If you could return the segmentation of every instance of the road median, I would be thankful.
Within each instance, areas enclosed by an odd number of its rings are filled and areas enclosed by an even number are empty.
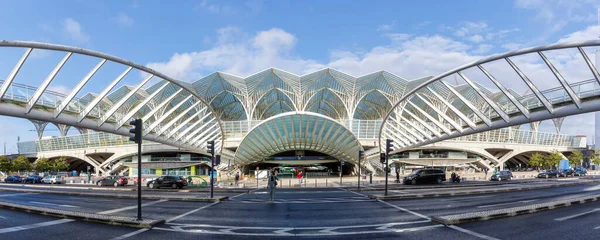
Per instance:
[[[511,217],[514,216],[534,213],[542,211],[565,207],[577,204],[581,204],[589,202],[594,202],[600,200],[600,195],[592,195],[590,196],[580,197],[542,203],[523,206],[493,210],[475,212],[441,216],[436,216],[432,217],[432,221],[447,225],[455,225],[469,222],[482,221],[499,218]]]
[[[139,221],[134,218],[129,217],[104,215],[92,213],[87,213],[83,212],[62,210],[50,208],[33,206],[4,202],[0,202],[0,208],[8,209],[44,215],[48,215],[58,217],[85,221],[102,223],[112,225],[116,225],[143,228],[150,228],[158,224],[164,223],[165,219],[144,219]]]
[[[505,188],[492,189],[462,190],[450,192],[434,193],[418,193],[410,194],[412,193],[390,195],[384,196],[386,195],[376,194],[369,195],[369,198],[373,199],[382,200],[399,200],[404,199],[425,198],[444,197],[453,196],[470,195],[490,193],[520,191],[540,189],[556,187],[572,186],[577,185],[585,184],[596,183],[600,182],[600,178],[595,180],[582,180],[575,182],[567,182],[569,183],[559,182],[553,184],[534,186],[525,186]]]

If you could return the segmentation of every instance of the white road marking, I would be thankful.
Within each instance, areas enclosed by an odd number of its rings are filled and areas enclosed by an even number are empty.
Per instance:
[[[95,214],[110,214],[128,210],[133,209],[135,209],[139,206],[135,205],[134,206],[130,206],[116,209],[104,211],[98,212]],[[149,206],[163,202],[169,201],[162,199],[164,200],[160,200],[143,204],[142,203],[142,207]]]
[[[310,230],[327,229],[331,228],[336,229],[363,228],[370,227],[383,227],[382,229],[388,228],[392,226],[401,225],[406,225],[423,223],[432,222],[428,220],[419,220],[421,221],[404,222],[400,222],[381,224],[358,225],[346,226],[339,226],[317,227],[295,227],[292,229],[301,230]],[[220,228],[242,229],[265,230],[278,230],[284,228],[288,227],[248,227],[226,226],[216,225],[196,224],[172,223],[167,223],[174,226],[197,227]]]
[[[473,199],[485,198],[489,198],[497,195],[485,195],[483,196],[478,196],[468,197],[454,198],[438,199],[441,201],[459,201]]]
[[[595,230],[600,229],[600,226],[594,228]]]
[[[553,219],[556,221],[562,221],[578,217],[592,213],[598,211],[600,211],[600,208],[597,208],[590,211],[585,212],[577,214],[564,217],[560,218]]]
[[[499,239],[489,236],[475,232],[453,225],[449,225],[448,227],[464,233],[477,237],[482,239],[491,240],[499,240]]]
[[[136,231],[130,233],[117,237],[110,239],[113,240],[120,240],[128,238],[141,233],[146,232],[144,231],[151,230],[146,228],[144,229],[140,229]]]
[[[6,217],[2,216],[0,216],[0,219],[6,219]]]
[[[0,197],[9,197],[16,196],[31,195],[38,194],[36,193],[16,193],[12,194],[0,194]]]
[[[243,193],[236,195],[228,199],[234,199],[238,197],[246,194],[247,193]]]
[[[518,203],[526,203],[536,201],[539,199],[533,199],[531,200],[526,200],[514,202],[505,203],[497,204],[487,205],[477,206],[477,208],[482,208],[493,207],[507,205]]]
[[[348,191],[350,192],[360,196],[368,198],[368,196],[357,192],[352,191]]]
[[[166,220],[166,223],[168,223],[176,220],[186,216],[194,213],[201,210],[217,204],[221,202],[219,201],[212,203],[202,207],[196,209],[180,215],[174,217],[170,219]]]
[[[81,208],[78,206],[68,205],[64,205],[51,203],[41,202],[33,201],[29,201],[29,203],[37,204],[42,205],[46,205],[57,206],[71,208]]]
[[[55,225],[74,221],[76,220],[68,219],[60,219],[58,220],[44,222],[28,225],[5,228],[0,229],[0,234],[21,231],[31,229]]]
[[[425,219],[430,220],[431,218],[427,216],[420,214],[404,208],[394,205],[390,203],[388,203],[382,200],[376,200],[382,203],[392,207],[400,210],[414,215]]]

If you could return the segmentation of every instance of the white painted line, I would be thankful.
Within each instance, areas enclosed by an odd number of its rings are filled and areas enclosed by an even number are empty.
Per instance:
[[[46,205],[57,206],[71,208],[79,208],[79,206],[68,205],[64,205],[51,203],[41,202],[33,201],[29,201],[29,203],[37,204],[42,205]]]
[[[166,220],[166,223],[168,223],[176,220],[186,216],[192,214],[201,210],[217,204],[221,202],[219,201],[212,203],[202,207],[196,209],[180,215],[174,217],[170,219]]]
[[[128,210],[135,209],[139,206],[135,205],[134,206],[130,206],[116,209],[99,212],[95,213],[98,214],[110,214]],[[160,200],[143,204],[142,203],[142,207],[149,206],[163,202],[169,201],[164,199],[162,200]]]
[[[128,238],[133,236],[144,232],[148,230],[150,230],[146,228],[144,229],[140,229],[136,231],[132,232],[128,234],[123,235],[118,237],[113,238],[110,240],[120,240]]]
[[[243,193],[236,195],[228,199],[234,199],[238,197],[246,194],[247,193]]]
[[[31,195],[38,194],[36,193],[16,193],[12,194],[1,194],[0,197],[9,197],[16,196]]]
[[[49,226],[65,223],[74,221],[76,220],[68,219],[60,219],[58,220],[44,222],[28,225],[5,228],[0,229],[0,234],[5,233],[21,231],[25,230],[32,229]]]
[[[0,216],[0,219],[6,219],[6,217],[2,216]]]
[[[600,211],[600,208],[597,208],[590,211],[585,212],[577,214],[564,217],[555,219],[553,220],[557,221],[562,221],[578,217],[592,213],[598,211]]]
[[[600,226],[594,228],[595,230],[600,229]]]
[[[378,201],[392,207],[400,210],[414,215],[428,220],[431,220],[431,218],[427,216],[420,214],[404,208],[388,203],[382,200],[376,200]]]
[[[356,225],[346,226],[339,226],[317,227],[295,227],[292,229],[301,230],[309,230],[330,229],[330,228],[337,229],[347,229],[358,228],[375,227],[379,227],[382,229],[386,229],[393,226],[403,225],[407,225],[432,222],[428,220],[419,220],[421,221],[403,222],[398,222],[383,224]],[[248,227],[226,226],[218,225],[196,224],[189,224],[173,223],[169,223],[169,225],[177,226],[192,227],[220,228],[229,229],[240,229],[263,230],[270,230],[287,229],[287,227]]]
[[[499,239],[489,236],[475,232],[453,225],[449,225],[448,227],[464,233],[477,237],[482,239],[491,240],[499,240]]]
[[[497,195],[483,195],[485,196],[481,196],[465,197],[457,197],[442,199],[439,200],[441,201],[459,201],[473,199],[485,198],[489,198]]]
[[[533,199],[531,200],[526,200],[514,202],[512,202],[497,204],[487,205],[477,206],[477,208],[482,208],[493,207],[507,205],[518,203],[526,203],[536,201],[539,199]]]
[[[367,197],[368,199],[368,196],[363,194],[352,191],[348,191],[350,192],[363,197]]]

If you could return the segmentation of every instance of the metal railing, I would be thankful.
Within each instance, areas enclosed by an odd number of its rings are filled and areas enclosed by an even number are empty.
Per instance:
[[[541,145],[546,146],[577,147],[585,147],[587,143],[585,136],[572,136],[568,135],[544,132],[535,132],[527,130],[523,130],[510,128],[506,128],[502,129],[498,129],[469,135],[451,139],[447,141],[459,141],[482,142],[500,143],[521,144]]]
[[[25,154],[41,152],[64,150],[81,149],[98,147],[117,146],[136,144],[128,139],[130,137],[101,132],[96,132],[94,133],[82,134],[78,135],[59,137],[54,137],[35,141],[19,142],[17,144],[19,154]],[[155,144],[152,142],[146,141],[146,144]]]

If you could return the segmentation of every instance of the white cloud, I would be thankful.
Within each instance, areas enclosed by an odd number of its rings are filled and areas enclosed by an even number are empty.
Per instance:
[[[532,10],[535,14],[534,19],[541,21],[548,25],[551,32],[555,32],[560,30],[565,26],[571,23],[580,22],[593,22],[597,18],[595,13],[598,6],[600,6],[598,0],[515,0],[515,7],[523,9]]]
[[[493,49],[493,45],[487,44],[481,44],[479,45],[478,45],[477,49],[473,50],[473,53],[478,54],[483,54],[487,53]]]
[[[515,43],[509,43],[502,45],[502,47],[510,51],[520,49],[522,45],[523,44]]]
[[[471,41],[477,43],[481,42],[485,39],[482,36],[477,34],[478,35],[474,35],[468,38]]]
[[[222,14],[231,15],[235,14],[239,12],[238,9],[235,8],[230,5],[225,4],[221,4],[211,3],[207,0],[202,0],[199,4],[194,7],[195,10],[200,10],[207,11],[214,14]],[[252,4],[248,6],[258,6],[256,5],[252,5]]]
[[[90,38],[83,30],[83,28],[80,23],[71,18],[65,18],[63,22],[63,30],[66,35],[71,39],[78,42],[87,42],[91,39]]]
[[[48,90],[64,94],[68,94],[71,90],[72,89],[68,87],[63,85],[50,85],[52,86],[48,86]]]
[[[569,34],[561,39],[557,42],[571,42],[578,41],[597,40],[599,37],[599,30],[600,30],[599,26],[592,25],[581,31],[576,32]]]
[[[388,34],[384,35],[387,36],[391,41],[395,42],[399,42],[404,41],[408,39],[412,36],[411,34],[399,33],[390,33],[392,34]]]
[[[376,30],[378,31],[387,32],[393,30],[395,26],[397,21],[395,20],[390,24],[385,24],[378,26]]]
[[[122,26],[127,27],[129,27],[133,25],[134,23],[134,19],[129,16],[128,15],[124,13],[120,13],[117,19],[119,24]]]

